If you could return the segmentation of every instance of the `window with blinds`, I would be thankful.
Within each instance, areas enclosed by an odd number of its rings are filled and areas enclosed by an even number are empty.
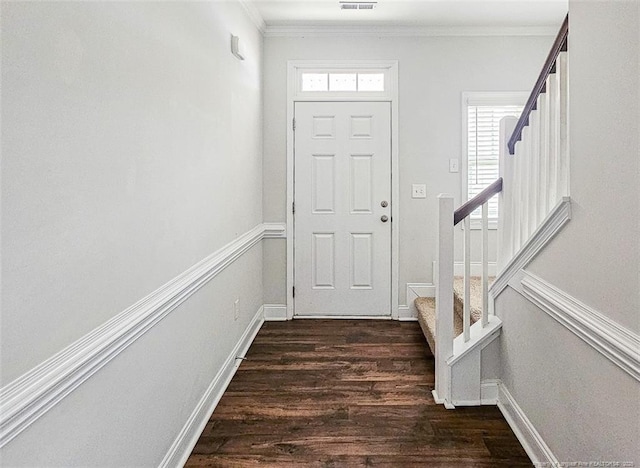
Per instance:
[[[519,117],[523,109],[523,105],[492,105],[488,104],[476,105],[467,104],[467,199],[471,199],[499,177],[499,137],[500,121],[503,117],[510,116]],[[494,196],[488,203],[489,219],[498,220],[498,197]],[[481,207],[472,213],[471,219],[481,219]]]

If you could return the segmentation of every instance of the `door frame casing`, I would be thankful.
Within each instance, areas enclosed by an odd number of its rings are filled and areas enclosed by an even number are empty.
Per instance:
[[[293,296],[294,276],[294,220],[292,207],[294,199],[294,140],[293,121],[295,114],[295,102],[308,101],[360,102],[391,102],[391,182],[392,215],[391,232],[391,309],[390,313],[391,319],[397,320],[399,316],[398,282],[399,274],[399,186],[398,182],[399,172],[398,143],[398,60],[353,61],[337,60],[292,60],[287,62],[287,141],[286,240],[287,269],[286,280],[286,298],[287,320],[294,318],[294,300]],[[333,70],[338,69],[359,70],[384,69],[388,71],[388,88],[382,96],[358,96],[353,93],[338,96],[334,94],[326,96],[319,95],[307,96],[298,94],[298,72],[302,69],[322,69]]]

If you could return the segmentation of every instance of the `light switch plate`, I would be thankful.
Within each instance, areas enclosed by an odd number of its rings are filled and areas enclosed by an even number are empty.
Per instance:
[[[459,160],[457,159],[450,159],[449,162],[449,172],[452,173],[458,173],[459,171]]]
[[[413,184],[412,187],[412,198],[426,198],[426,185],[424,184]]]

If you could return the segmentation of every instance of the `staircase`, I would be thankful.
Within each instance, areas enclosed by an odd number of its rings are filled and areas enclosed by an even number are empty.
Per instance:
[[[434,280],[436,291],[436,298],[420,297],[415,300],[419,323],[435,358],[435,387],[433,394],[435,401],[449,408],[481,405],[481,376],[482,350],[500,335],[503,323],[493,312],[494,301],[506,288],[510,280],[533,259],[543,244],[549,240],[555,225],[560,226],[570,217],[560,218],[555,215],[565,210],[569,213],[568,89],[568,15],[557,36],[520,118],[505,117],[500,124],[500,177],[479,194],[454,211],[453,196],[445,194],[438,195],[438,219],[436,269]],[[499,203],[497,276],[491,279],[488,274],[488,200],[499,195]],[[470,214],[482,206],[482,276],[472,278],[470,264]],[[464,225],[464,277],[454,277],[454,226],[460,223]]]
[[[436,303],[434,297],[417,297],[414,302],[416,308],[418,312],[418,321],[430,347],[431,351],[435,354]],[[464,290],[464,277],[454,277],[454,305],[453,324],[454,336],[459,337],[463,332]],[[470,279],[470,321],[472,325],[479,321],[482,315],[482,289],[481,277],[473,276]],[[492,284],[496,277],[489,277],[489,283]]]

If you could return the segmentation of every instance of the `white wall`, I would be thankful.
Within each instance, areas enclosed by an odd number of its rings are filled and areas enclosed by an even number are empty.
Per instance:
[[[261,305],[261,299],[253,290],[260,285],[262,248],[256,247],[243,256],[81,386],[0,450],[1,465],[9,467],[158,467],[194,409]],[[232,321],[230,312],[234,297],[240,297],[242,310],[238,321]]]
[[[636,467],[640,459],[639,446],[640,387],[637,381],[552,318],[508,287],[496,302],[497,314],[504,321],[500,341],[501,380],[557,459],[561,462],[633,461]]]
[[[532,271],[598,310],[605,311],[607,315],[627,328],[640,332],[640,285],[639,276],[640,254],[640,191],[638,181],[640,173],[639,86],[638,1],[627,0],[612,2],[604,1],[572,2],[570,13],[570,84],[570,192],[572,199],[572,220],[562,234],[532,266]]]
[[[569,51],[570,127],[570,187],[572,202],[572,220],[527,269],[636,334],[640,330],[640,206],[639,173],[640,72],[639,3],[635,1],[602,1],[570,1]],[[503,369],[502,380],[560,461],[631,461],[640,464],[640,384],[540,310],[510,290],[496,302],[496,311],[504,320],[501,348]]]
[[[466,91],[527,91],[532,87],[553,39],[548,37],[269,37],[265,38],[265,65],[264,106],[266,118],[264,124],[264,215],[266,221],[284,221],[286,217],[286,60],[318,59],[359,60],[399,60],[399,107],[400,215],[399,294],[401,303],[405,302],[405,286],[407,282],[432,282],[431,265],[434,258],[437,207],[436,196],[444,191],[454,194],[459,205],[461,194],[460,174],[448,173],[448,159],[461,157],[461,92]],[[283,241],[273,240],[265,244],[265,301],[275,303],[285,303],[286,252]],[[427,183],[427,200],[411,199],[410,192],[412,183]]]
[[[9,383],[142,298],[232,240],[262,222],[262,38],[237,2],[2,2],[2,308],[1,353],[2,385]],[[28,430],[4,448],[3,462],[12,465],[157,465],[262,302],[262,248],[257,246],[163,321]],[[239,35],[247,53],[243,63],[230,55],[230,33]],[[234,323],[229,312],[236,297],[240,297],[241,317]]]

